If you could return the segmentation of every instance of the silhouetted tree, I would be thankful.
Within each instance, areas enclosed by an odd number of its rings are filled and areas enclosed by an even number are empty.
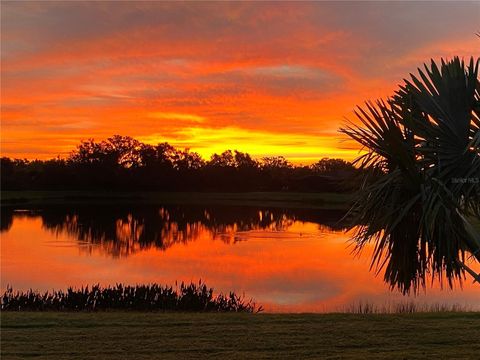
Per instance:
[[[214,167],[234,167],[235,165],[235,159],[233,154],[231,150],[228,150],[223,152],[223,153],[219,155],[215,153],[211,157],[210,161],[208,163],[209,166]]]
[[[99,143],[91,139],[82,141],[67,159],[54,159],[43,161],[14,160],[7,158],[1,158],[1,185],[3,190],[53,190],[64,189],[119,190],[202,191],[279,191],[284,190],[307,191],[345,191],[349,189],[337,186],[346,178],[351,179],[350,171],[356,171],[352,165],[337,159],[333,160],[323,159],[312,167],[295,167],[283,157],[267,157],[257,161],[247,153],[228,150],[220,154],[213,154],[209,161],[205,161],[199,154],[188,149],[180,150],[167,143],[160,143],[156,145],[145,144],[128,136],[115,135]]]
[[[321,173],[326,175],[347,174],[353,174],[356,170],[352,164],[341,159],[336,159],[322,158],[322,159],[310,166],[314,172]]]

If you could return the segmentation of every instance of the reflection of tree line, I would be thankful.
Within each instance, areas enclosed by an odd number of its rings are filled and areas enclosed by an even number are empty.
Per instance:
[[[16,212],[12,209],[2,209],[1,231],[6,231],[12,226],[14,216],[41,217],[44,228],[59,234],[68,234],[83,244],[82,249],[91,252],[95,248],[100,247],[100,251],[112,256],[126,256],[140,250],[153,247],[164,250],[175,244],[193,241],[202,236],[212,237],[228,243],[235,242],[235,233],[256,230],[268,230],[277,231],[286,230],[296,221],[313,222],[328,230],[342,230],[344,226],[338,222],[344,214],[340,211],[287,209],[263,209],[248,207],[211,207],[189,206],[141,206],[137,207],[105,206],[93,207],[89,206],[69,207],[58,206],[30,212]]]

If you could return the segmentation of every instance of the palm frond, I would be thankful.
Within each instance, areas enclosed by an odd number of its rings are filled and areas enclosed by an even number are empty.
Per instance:
[[[372,182],[366,182],[350,212],[357,230],[353,239],[359,252],[370,241],[375,244],[371,266],[378,271],[385,270],[384,278],[393,288],[397,287],[404,293],[424,287],[427,273],[442,279],[446,278],[450,286],[464,278],[466,253],[472,254],[480,262],[480,242],[467,221],[468,216],[480,216],[480,87],[478,77],[479,60],[470,59],[468,66],[458,58],[446,62],[442,60],[440,67],[432,60],[430,66],[418,70],[418,76],[412,75],[390,100],[365,103],[365,108],[357,108],[355,113],[361,125],[351,123],[340,131],[363,145],[368,152],[357,160],[361,168],[373,170],[380,168],[385,175]]]

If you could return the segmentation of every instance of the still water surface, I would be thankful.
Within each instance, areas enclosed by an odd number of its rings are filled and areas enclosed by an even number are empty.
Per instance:
[[[405,297],[397,292],[393,292],[383,283],[381,274],[377,276],[369,270],[369,257],[368,250],[359,257],[353,256],[348,241],[350,234],[346,233],[340,221],[343,214],[337,211],[232,207],[168,206],[51,207],[39,209],[2,209],[1,234],[1,284],[2,292],[8,284],[17,289],[49,290],[98,283],[102,285],[148,283],[170,284],[202,280],[217,291],[226,292],[231,290],[252,297],[268,311],[285,312],[317,312],[343,310],[361,302],[385,305],[413,301],[420,304],[454,304],[480,311],[480,286],[466,279],[461,290],[458,284],[455,289],[441,288],[437,283],[418,296]]]

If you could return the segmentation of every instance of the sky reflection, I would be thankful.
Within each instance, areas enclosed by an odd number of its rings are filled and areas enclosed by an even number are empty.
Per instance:
[[[465,280],[462,290],[441,289],[437,283],[424,294],[407,298],[396,292],[390,292],[380,277],[369,271],[369,254],[365,253],[359,258],[353,256],[347,242],[349,235],[341,231],[335,231],[319,221],[308,221],[308,213],[283,212],[277,209],[270,220],[266,222],[265,209],[249,209],[232,223],[225,210],[203,209],[203,218],[196,218],[202,212],[200,208],[194,211],[178,208],[156,208],[156,219],[163,219],[163,223],[148,218],[154,209],[133,210],[127,215],[114,214],[111,232],[103,231],[99,222],[95,224],[80,209],[66,214],[58,210],[55,216],[47,212],[27,213],[13,213],[10,227],[3,227],[1,246],[1,285],[4,290],[8,283],[16,289],[48,289],[99,283],[105,285],[121,282],[130,284],[154,282],[173,285],[176,281],[197,281],[201,279],[218,291],[233,290],[254,298],[269,311],[315,312],[340,310],[358,302],[373,302],[381,305],[409,301],[433,304],[456,304],[479,310],[480,287]],[[143,234],[161,234],[159,238],[149,242],[142,238]],[[146,229],[155,225],[157,232]]]

